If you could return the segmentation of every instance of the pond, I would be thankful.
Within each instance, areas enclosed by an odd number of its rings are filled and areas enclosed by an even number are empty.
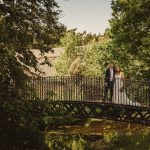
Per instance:
[[[63,150],[61,149],[72,150],[124,150],[150,150],[150,127],[146,127],[146,126],[120,122],[112,121],[100,119],[87,119],[89,120],[84,120],[84,123],[82,120],[78,120],[75,125],[75,123],[71,125],[60,126],[59,128],[51,130],[52,131],[47,132],[46,137],[46,142],[48,145],[50,149]]]

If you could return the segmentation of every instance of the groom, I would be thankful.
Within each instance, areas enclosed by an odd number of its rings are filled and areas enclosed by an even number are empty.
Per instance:
[[[107,99],[111,102],[112,102],[113,93],[113,89],[114,81],[115,71],[113,65],[113,63],[111,62],[108,63],[108,68],[106,69],[104,81],[104,100],[108,100]],[[108,98],[108,92],[110,92],[110,96]]]

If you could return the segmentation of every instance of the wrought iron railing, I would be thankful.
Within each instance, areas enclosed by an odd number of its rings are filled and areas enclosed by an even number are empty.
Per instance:
[[[56,76],[54,77],[47,77],[33,78],[29,81],[28,82],[28,86],[32,89],[29,94],[28,99],[33,100],[38,100],[36,99],[42,100],[63,101],[81,101],[92,102],[111,103],[125,105],[139,106],[144,107],[149,107],[150,105],[150,82],[148,81],[144,81],[126,80],[122,81],[122,79],[115,79],[113,82],[113,94],[112,99],[108,98],[110,97],[110,91],[109,89],[107,94],[105,91],[107,87],[105,83],[104,78],[100,77],[93,77],[71,76]]]

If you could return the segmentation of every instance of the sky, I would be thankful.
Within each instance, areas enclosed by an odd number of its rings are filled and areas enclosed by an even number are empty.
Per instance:
[[[68,29],[72,29],[77,28],[77,31],[82,32],[85,30],[94,34],[94,33],[98,34],[98,33],[102,34],[106,31],[104,30],[109,27],[109,23],[108,21],[111,17],[111,12],[112,14],[111,7],[111,0],[55,0],[57,1],[60,8],[63,11],[61,15],[60,14],[60,19],[59,21],[67,26]]]

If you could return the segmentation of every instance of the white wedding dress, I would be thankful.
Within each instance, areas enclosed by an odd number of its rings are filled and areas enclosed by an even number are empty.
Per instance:
[[[114,103],[126,105],[140,106],[140,103],[136,102],[134,102],[128,98],[128,97],[125,90],[120,91],[120,90],[123,86],[123,82],[121,78],[121,75],[115,75],[115,78],[113,90],[113,97],[112,102]]]

